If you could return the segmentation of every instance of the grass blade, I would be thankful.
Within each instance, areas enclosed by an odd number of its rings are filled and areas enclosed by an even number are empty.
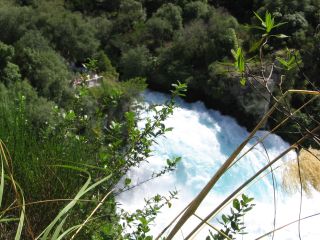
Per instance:
[[[91,181],[91,177],[89,173],[87,174],[89,174],[88,178],[86,182],[79,191],[72,201],[60,211],[56,218],[51,222],[45,230],[41,233],[37,239],[39,239],[40,236],[44,236],[40,239],[44,240],[47,240],[48,237],[55,224],[61,219],[64,215],[65,214],[72,209],[79,199],[85,192],[89,185]]]
[[[60,223],[57,227],[53,235],[51,240],[56,240],[58,238],[62,228],[68,216],[66,216]]]
[[[22,207],[19,223],[18,227],[16,231],[15,240],[20,240],[22,231],[24,225],[25,213],[25,201],[23,195],[22,196]]]
[[[110,178],[111,176],[112,175],[108,175],[108,176],[89,186],[91,182],[91,176],[89,172],[84,169],[79,168],[77,167],[66,165],[55,165],[55,167],[60,167],[69,169],[77,171],[84,172],[88,174],[88,178],[86,182],[81,188],[74,198],[73,200],[62,209],[56,217],[47,227],[36,239],[38,239],[41,237],[42,240],[47,240],[48,237],[50,233],[55,225],[65,214],[71,210],[82,196],[94,188]],[[58,227],[57,227],[58,229],[61,223],[60,223]]]
[[[107,193],[104,197],[96,207],[87,218],[81,225],[76,232],[71,238],[70,240],[76,239],[75,238],[75,237],[87,223],[92,217],[99,208],[100,208],[107,198],[112,192],[112,189],[111,191]]]
[[[2,155],[1,157],[1,172],[0,187],[0,207],[1,209],[2,200],[4,192],[4,168],[2,159]]]
[[[19,221],[19,218],[2,218],[4,219],[0,219],[0,223],[6,223],[10,222]]]
[[[68,229],[59,236],[56,240],[60,240],[65,236],[71,232],[74,231],[80,227],[82,225],[75,225],[77,226],[73,226]]]

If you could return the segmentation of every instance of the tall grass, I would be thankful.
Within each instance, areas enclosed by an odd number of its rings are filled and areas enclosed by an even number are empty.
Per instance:
[[[91,181],[96,181],[104,186],[107,192],[110,185],[105,181],[99,182],[108,175],[105,170],[96,177],[97,170],[93,175],[87,170],[90,165],[95,165],[98,158],[97,147],[68,134],[68,129],[60,126],[55,129],[47,131],[50,126],[41,129],[33,126],[25,108],[31,107],[22,92],[7,92],[0,93],[0,137],[3,150],[1,154],[0,203],[0,225],[1,239],[12,239],[18,229],[23,239],[33,239],[43,231],[57,216],[68,200],[74,203],[72,207],[58,218],[58,223],[67,211],[70,215],[72,209],[73,218],[68,218],[64,225],[69,226],[77,225],[89,212],[90,208],[95,205],[90,201],[93,195]],[[85,195],[88,201],[83,202],[81,212],[75,203]],[[20,221],[26,223],[23,228],[17,225],[17,215],[20,211],[21,215]],[[6,220],[4,213],[8,216],[14,216]],[[75,211],[76,207],[80,211]]]
[[[24,239],[22,232],[25,225],[30,238],[35,239],[48,240],[46,239],[55,240],[59,240],[73,233],[73,239],[78,234],[83,227],[97,210],[109,195],[110,192],[107,193],[103,201],[99,203],[94,210],[83,224],[72,225],[64,229],[67,218],[70,222],[70,212],[84,195],[108,180],[111,176],[107,176],[92,184],[92,179],[90,173],[82,169],[70,166],[60,166],[62,167],[77,171],[83,172],[87,174],[87,179],[85,183],[67,205],[61,209],[57,215],[38,236],[35,236],[32,226],[29,221],[27,215],[27,211],[24,194],[20,186],[13,177],[10,167],[11,156],[10,156],[4,143],[0,139],[0,158],[1,162],[0,191],[0,219],[1,239],[12,239],[12,236],[15,235],[14,239],[17,240]],[[7,207],[2,207],[2,198],[9,195],[5,193],[5,187],[11,186],[14,190],[15,196],[13,196],[12,203]],[[6,215],[12,215],[9,208],[13,209],[15,204],[20,212],[20,218],[10,217],[6,217]],[[12,229],[11,233],[6,228],[6,226],[1,226],[9,223]],[[11,222],[16,222],[17,224],[12,225]],[[6,185],[6,179],[8,183]]]
[[[83,100],[92,97],[87,89],[79,89],[79,95],[75,97],[73,105],[74,109],[66,111],[55,106],[49,112],[55,113],[50,117],[51,123],[35,122],[30,113],[34,114],[35,120],[41,112],[33,112],[33,108],[39,107],[19,88],[19,83],[5,92],[0,90],[0,137],[6,145],[10,156],[10,172],[14,178],[14,182],[20,184],[18,189],[23,189],[23,201],[17,202],[17,196],[11,187],[3,187],[2,196],[4,196],[0,210],[1,220],[5,213],[16,217],[18,210],[23,208],[23,228],[18,228],[16,224],[8,224],[0,221],[0,230],[6,235],[6,239],[10,239],[20,229],[22,239],[61,239],[72,234],[71,239],[89,239],[96,227],[100,229],[104,227],[112,229],[114,225],[117,230],[108,232],[108,236],[114,236],[121,237],[122,226],[118,223],[119,217],[115,211],[116,205],[112,191],[114,186],[131,166],[137,165],[149,156],[152,139],[156,136],[164,134],[168,129],[160,124],[172,111],[173,100],[169,101],[168,105],[157,113],[160,117],[150,121],[148,126],[141,132],[137,128],[135,115],[132,111],[125,114],[122,121],[117,121],[115,116],[107,120],[113,120],[111,125],[106,119],[108,110],[99,108],[108,107],[109,100],[113,102],[115,110],[118,102],[130,97],[121,95],[121,89],[115,89],[116,93],[109,93],[103,90],[108,85],[103,85],[101,89],[90,89],[96,96],[90,101],[105,101],[103,106],[97,106],[91,110],[96,112],[90,116],[90,120],[86,121],[88,112],[84,111]],[[135,81],[142,82],[134,79],[128,86],[135,85]]]
[[[5,196],[5,187],[6,183],[5,180],[8,180],[13,190],[14,198],[12,205],[15,201],[21,206],[20,213],[20,218],[10,217],[5,217],[6,210],[0,212],[0,223],[4,224],[10,222],[18,222],[17,229],[14,231],[15,235],[14,239],[16,240],[20,239],[25,218],[25,202],[22,189],[16,182],[12,174],[10,166],[11,159],[4,144],[0,138],[0,158],[1,162],[0,191],[0,211],[4,205],[2,200]],[[5,234],[5,231],[0,231],[4,234]],[[2,230],[1,225],[0,226],[0,230]],[[5,169],[7,169],[7,175]]]
[[[287,163],[285,167],[285,171],[283,175],[283,186],[289,193],[296,192],[300,190],[300,183],[305,193],[310,195],[313,189],[320,191],[320,150],[310,148],[308,149],[301,149],[298,157],[299,165],[295,159]]]

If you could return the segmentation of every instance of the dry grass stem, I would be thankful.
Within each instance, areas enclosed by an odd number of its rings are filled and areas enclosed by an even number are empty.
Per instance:
[[[282,185],[285,190],[289,193],[293,193],[299,191],[301,183],[303,191],[306,192],[310,197],[313,189],[320,191],[320,150],[309,148],[308,150],[304,149],[300,150],[298,158],[300,164],[301,182],[300,182],[298,165],[296,160],[293,160],[287,163],[283,176],[283,180]]]

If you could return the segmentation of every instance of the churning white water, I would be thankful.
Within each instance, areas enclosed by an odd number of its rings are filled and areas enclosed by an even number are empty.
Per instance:
[[[173,201],[173,206],[169,208],[164,208],[152,228],[152,233],[156,235],[182,210],[201,189],[226,159],[246,137],[249,133],[232,118],[221,114],[217,111],[207,109],[202,102],[187,103],[178,98],[174,114],[165,123],[167,127],[174,127],[173,131],[167,133],[165,137],[159,138],[153,148],[153,155],[146,164],[130,172],[129,176],[133,182],[140,182],[147,179],[165,165],[166,159],[178,156],[183,157],[176,171],[156,179],[130,191],[119,195],[118,200],[124,209],[131,211],[140,208],[144,205],[144,199],[152,197],[157,194],[168,195],[168,191],[178,190],[178,200]],[[290,151],[274,168],[281,166],[275,170],[276,178],[276,204],[274,200],[272,179],[270,174],[247,189],[244,194],[255,198],[254,202],[256,206],[244,218],[248,234],[239,237],[239,239],[253,239],[273,229],[274,209],[276,205],[276,228],[299,218],[300,194],[288,195],[281,190],[281,167],[286,160],[295,159],[296,154]],[[270,135],[264,142],[264,147],[258,145],[222,177],[198,210],[197,214],[203,218],[219,204],[223,199],[268,162],[268,157],[272,160],[290,145],[275,135]],[[301,222],[301,239],[320,239],[320,217],[313,217]],[[304,194],[302,200],[302,210],[301,217],[303,217],[320,212],[320,194],[315,192],[311,198],[307,198]],[[293,224],[288,227],[276,232],[273,239],[299,239],[298,224]],[[169,98],[166,94],[148,91],[144,94],[146,104],[160,104]],[[177,235],[175,239],[182,239],[199,220],[192,218]],[[204,239],[208,234],[208,229],[204,229],[194,239]],[[226,207],[224,213],[230,213],[230,208]],[[248,150],[254,141],[244,148]],[[220,227],[218,222],[212,222],[215,226]],[[266,239],[272,239],[269,235]],[[265,133],[261,131],[258,135]]]

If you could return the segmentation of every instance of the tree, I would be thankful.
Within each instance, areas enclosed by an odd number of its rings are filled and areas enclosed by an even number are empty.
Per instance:
[[[230,56],[230,49],[234,48],[238,41],[235,33],[238,29],[239,25],[237,20],[229,14],[219,9],[214,9],[211,13],[211,15],[208,21],[208,26],[209,46],[209,51],[212,55],[210,61],[217,59],[223,59],[226,55],[226,57]]]
[[[22,7],[13,6],[8,4],[0,8],[0,29],[5,29],[0,36],[0,41],[4,41],[2,42],[9,44],[14,44],[28,29],[30,27],[33,25],[32,18],[32,11],[31,9],[27,7],[21,8]]]
[[[140,2],[133,0],[121,0],[121,2],[118,13],[117,17],[114,23],[114,30],[117,32],[126,32],[131,31],[134,27],[136,25],[141,22],[145,21],[146,15],[145,10]]]
[[[209,6],[207,3],[200,1],[193,1],[189,3],[188,3],[184,6],[183,13],[184,20],[187,22],[192,20],[193,19],[203,18],[206,17],[209,12]]]
[[[4,85],[9,85],[14,82],[17,81],[21,80],[21,76],[19,67],[17,65],[10,62],[8,62],[4,69],[3,69],[0,71],[1,77],[0,81],[2,81],[6,84]]]
[[[182,9],[178,6],[171,3],[169,3],[161,6],[154,15],[154,16],[168,21],[174,30],[180,30],[182,27]]]
[[[117,73],[115,68],[113,67],[111,62],[108,56],[101,50],[95,54],[94,57],[94,58],[97,62],[97,71],[109,74],[113,76],[117,76]]]
[[[158,51],[159,55],[157,59],[157,74],[154,74],[150,82],[155,85],[160,84],[164,89],[168,89],[171,83],[177,80],[188,83],[191,91],[194,97],[205,96],[207,100],[214,98],[214,95],[209,93],[208,88],[209,83],[208,66],[215,61],[220,61],[229,54],[230,48],[233,48],[237,41],[234,30],[237,26],[237,21],[228,14],[215,10],[207,22],[201,19],[193,20],[176,34],[172,43],[168,47],[164,47]],[[220,78],[214,81],[222,81]]]
[[[16,50],[15,61],[20,67],[22,75],[29,80],[34,87],[38,90],[40,95],[46,97],[51,100],[60,101],[64,91],[65,91],[71,79],[71,75],[63,58],[50,47],[48,41],[38,32],[28,32],[16,43]]]
[[[153,17],[148,20],[146,24],[147,30],[147,37],[151,43],[150,45],[154,48],[162,45],[164,43],[163,42],[171,40],[174,32],[172,26],[167,20],[157,17]]]
[[[89,15],[96,13],[104,12],[105,11],[112,12],[117,10],[120,4],[120,0],[65,0],[67,7],[73,10],[82,12]]]
[[[102,48],[106,48],[106,46],[108,46],[110,39],[112,35],[113,24],[111,20],[110,20],[105,16],[96,16],[98,17],[90,18],[90,23],[96,30],[96,37],[100,42],[100,44]]]
[[[122,74],[121,78],[124,79],[129,79],[135,77],[145,77],[148,71],[150,64],[150,54],[148,49],[144,46],[140,46],[136,48],[130,49],[122,55],[120,62],[121,66]]]
[[[2,42],[0,42],[0,68],[4,68],[9,61],[11,61],[14,55],[14,48],[12,46],[5,44]]]
[[[84,62],[87,57],[92,57],[99,47],[99,43],[95,36],[96,34],[96,29],[78,13],[73,13],[66,10],[61,6],[48,2],[49,3],[42,2],[40,6],[35,10],[34,14],[36,14],[34,21],[37,28],[49,41],[53,45],[55,49],[59,51],[62,56],[70,61]]]
[[[0,42],[0,82],[2,82],[7,86],[16,81],[21,79],[20,70],[18,66],[13,63],[12,64],[12,60],[14,55],[14,49],[12,46],[4,44],[5,43]]]

